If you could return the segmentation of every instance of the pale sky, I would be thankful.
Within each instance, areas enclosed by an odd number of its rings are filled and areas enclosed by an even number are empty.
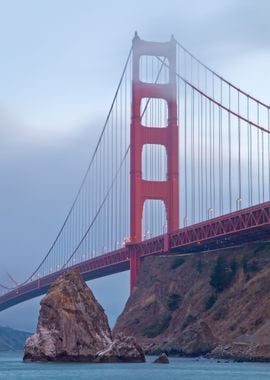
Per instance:
[[[269,104],[270,100],[270,25],[269,21],[270,5],[269,0],[196,0],[138,1],[102,0],[96,2],[88,0],[0,0],[0,137],[0,280],[6,281],[6,271],[10,272],[16,279],[21,280],[39,263],[59,229],[70,206],[85,170],[108,110],[121,74],[122,68],[136,29],[142,39],[161,41],[168,40],[172,34],[191,52],[221,75],[249,93]],[[123,273],[89,283],[108,314],[112,324],[123,307],[129,293],[129,273]],[[0,313],[0,324],[30,330],[35,329],[38,313],[38,298]]]

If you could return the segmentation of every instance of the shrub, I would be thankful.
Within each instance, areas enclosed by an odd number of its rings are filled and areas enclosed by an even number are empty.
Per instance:
[[[179,294],[173,293],[174,294],[170,294],[168,298],[168,302],[167,304],[168,308],[170,311],[174,311],[179,308],[179,305],[182,300],[182,298]]]
[[[198,273],[202,273],[203,268],[203,264],[201,259],[199,259],[196,264],[196,268],[198,272]]]
[[[210,277],[210,284],[216,291],[221,292],[230,285],[235,276],[238,267],[237,263],[235,259],[228,265],[228,264],[223,256],[219,256],[212,271],[212,273]]]
[[[166,315],[161,321],[157,321],[156,323],[149,326],[145,327],[143,334],[143,335],[148,337],[149,338],[153,338],[159,335],[167,329],[170,323],[171,319],[171,315]]]
[[[253,260],[250,262],[249,262],[247,257],[244,256],[243,259],[242,265],[244,273],[255,272],[257,272],[259,269],[257,261]]]
[[[251,272],[255,272],[259,271],[258,263],[254,260],[250,263],[249,268],[249,269]]]
[[[253,254],[256,255],[258,253],[267,249],[269,249],[269,242],[265,241],[263,241],[259,242],[261,241],[257,242],[257,246],[254,251]]]
[[[208,298],[205,303],[205,311],[209,310],[215,303],[217,299],[217,295],[213,293],[214,294],[211,294]]]
[[[230,268],[232,273],[232,277],[234,278],[236,273],[238,269],[238,263],[234,257],[230,265]]]
[[[257,327],[261,325],[263,325],[261,324],[265,321],[264,320],[261,316],[260,318],[256,319],[254,323],[255,327]]]
[[[175,269],[183,264],[185,261],[184,259],[180,257],[176,257],[171,264],[171,269]]]
[[[248,261],[246,256],[244,256],[242,262],[242,266],[244,273],[247,273],[248,271]]]

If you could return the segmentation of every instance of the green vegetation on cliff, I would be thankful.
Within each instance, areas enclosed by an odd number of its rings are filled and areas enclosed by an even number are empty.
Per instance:
[[[229,262],[227,261],[225,257],[221,255],[217,259],[214,267],[210,277],[210,284],[216,291],[221,292],[225,289],[228,288],[234,279],[238,268],[238,266],[235,258],[234,258]]]
[[[167,314],[160,320],[158,320],[153,324],[149,326],[146,326],[144,330],[144,335],[149,338],[153,338],[159,335],[167,329],[169,325],[171,320],[171,316],[168,314]]]

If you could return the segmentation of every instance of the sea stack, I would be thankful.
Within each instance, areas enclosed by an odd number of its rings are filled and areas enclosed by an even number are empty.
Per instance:
[[[169,364],[169,359],[167,355],[165,354],[167,353],[162,353],[159,357],[154,360],[154,363],[159,364]]]
[[[52,285],[45,296],[41,301],[41,306],[36,333],[26,340],[23,361],[64,361],[87,362],[145,362],[145,357],[141,348],[133,337],[118,336],[113,340],[107,317],[103,309],[94,296],[80,275],[78,271],[70,269],[60,276]]]

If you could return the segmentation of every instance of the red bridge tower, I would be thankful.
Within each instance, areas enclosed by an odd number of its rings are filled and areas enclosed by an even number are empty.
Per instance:
[[[131,255],[130,260],[131,282],[131,291],[135,285],[138,273],[140,269],[140,254],[139,249],[136,249],[136,244],[141,242],[142,238],[142,217],[144,202],[149,199],[156,200],[162,200],[165,204],[167,220],[168,232],[169,233],[179,228],[179,180],[178,157],[178,131],[177,112],[176,89],[176,44],[173,36],[169,42],[161,43],[144,41],[140,39],[136,32],[133,42],[133,69],[132,92],[131,136],[130,151],[131,149],[130,178],[131,183],[130,190],[130,243]],[[166,181],[150,181],[142,179],[142,150],[144,144],[158,144],[162,145],[166,148],[167,158],[167,177]],[[155,127],[147,127],[142,125],[141,108],[141,103],[143,98],[159,98],[166,101],[168,109],[168,120],[167,127],[163,128]],[[168,62],[169,78],[168,83],[145,83],[140,80],[140,60],[142,56],[155,56],[164,59]]]

